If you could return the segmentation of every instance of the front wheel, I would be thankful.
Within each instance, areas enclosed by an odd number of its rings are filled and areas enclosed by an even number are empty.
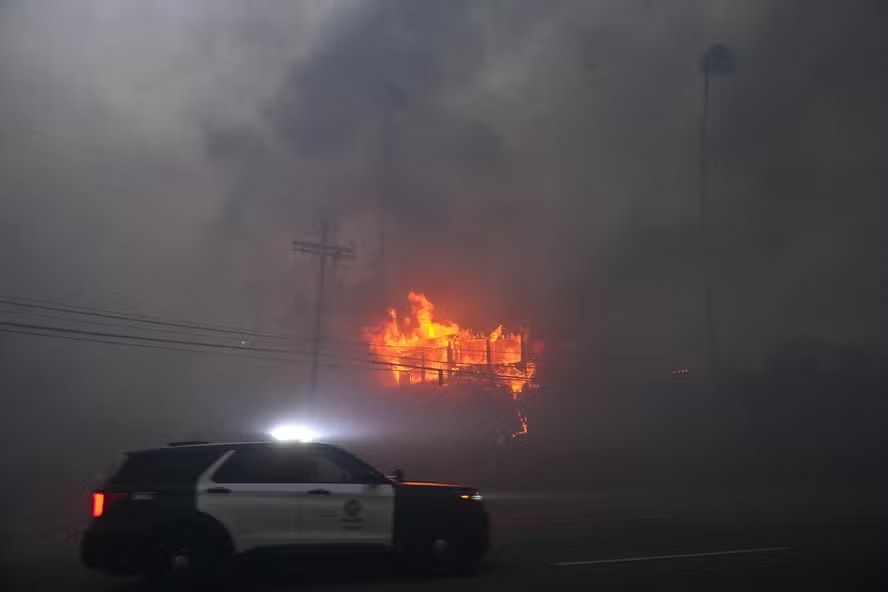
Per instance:
[[[476,571],[484,554],[483,546],[470,538],[457,532],[446,530],[441,530],[434,533],[430,536],[425,537],[414,551],[415,565],[422,571],[430,575],[441,577],[470,574]]]

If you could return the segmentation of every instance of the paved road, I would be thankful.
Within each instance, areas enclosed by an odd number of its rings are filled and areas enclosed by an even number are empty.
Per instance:
[[[496,529],[496,541],[482,574],[467,579],[423,580],[372,567],[298,570],[285,576],[269,577],[257,573],[238,588],[277,592],[292,590],[352,591],[363,590],[688,590],[888,590],[884,566],[886,517],[881,495],[874,493],[787,491],[609,491],[604,492],[488,495],[488,502]],[[15,537],[5,536],[3,573],[7,590],[54,590],[135,592],[144,588],[136,582],[110,578],[83,570],[76,561],[76,528],[59,528]]]

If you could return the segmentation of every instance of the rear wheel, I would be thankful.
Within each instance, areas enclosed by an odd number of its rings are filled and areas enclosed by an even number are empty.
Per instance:
[[[158,590],[190,590],[197,589],[217,581],[222,575],[227,563],[227,556],[222,545],[206,534],[183,529],[167,532],[160,537],[150,553],[147,569],[147,579]]]

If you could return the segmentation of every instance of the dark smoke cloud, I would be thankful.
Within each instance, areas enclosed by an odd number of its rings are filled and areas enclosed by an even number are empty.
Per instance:
[[[458,81],[447,77],[447,63],[453,61],[457,40],[462,43],[463,61],[477,48],[479,30],[468,21],[471,5],[463,0],[444,2],[435,0],[421,4],[400,1],[370,3],[336,29],[305,62],[297,65],[285,82],[271,115],[296,150],[312,155],[327,155],[356,141],[362,127],[385,125],[385,119],[400,112],[417,109],[435,100],[437,91]]]
[[[862,2],[845,11],[822,3],[713,5],[634,3],[549,3],[544,10],[520,3],[392,2],[366,3],[292,69],[271,109],[273,126],[297,152],[320,166],[344,153],[369,163],[371,170],[355,175],[350,192],[372,205],[380,196],[393,225],[390,238],[407,285],[431,285],[458,309],[467,292],[474,307],[486,297],[553,327],[563,325],[578,338],[597,329],[624,354],[661,357],[691,355],[699,336],[699,255],[696,239],[696,158],[700,105],[699,56],[709,43],[722,40],[734,46],[741,67],[733,77],[716,80],[713,99],[713,210],[720,243],[719,310],[728,351],[753,360],[777,342],[797,334],[876,344],[881,338],[879,259],[885,247],[873,225],[885,179],[878,165],[884,153],[884,66],[885,12],[878,4]],[[855,193],[835,215],[836,201],[849,190]],[[393,178],[374,177],[377,168],[394,169]],[[551,313],[554,303],[565,304],[572,314]],[[852,313],[846,303],[863,301],[867,306]]]

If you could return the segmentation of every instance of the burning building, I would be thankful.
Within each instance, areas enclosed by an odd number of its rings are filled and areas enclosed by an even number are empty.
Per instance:
[[[384,375],[386,382],[392,386],[402,386],[427,383],[443,385],[465,383],[477,383],[491,389],[507,392],[517,402],[521,395],[534,387],[533,381],[537,368],[534,354],[538,354],[542,346],[540,341],[531,342],[528,330],[507,333],[501,324],[489,332],[479,332],[464,328],[455,322],[436,318],[434,305],[423,293],[409,292],[410,313],[402,316],[393,308],[388,311],[389,319],[382,324],[365,329],[364,336],[371,354],[377,359],[391,365],[391,372]],[[527,417],[517,408],[521,429],[515,435],[527,433]]]

